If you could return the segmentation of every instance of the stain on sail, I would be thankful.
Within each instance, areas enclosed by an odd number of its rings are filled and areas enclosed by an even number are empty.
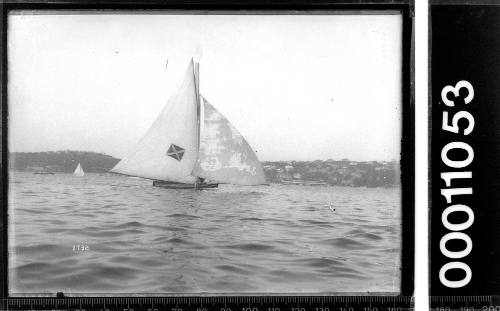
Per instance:
[[[253,150],[236,128],[213,106],[208,102],[205,98],[201,97],[204,109],[204,117],[200,140],[198,160],[192,174],[215,182],[248,185],[261,184],[265,183],[265,176],[261,164]]]

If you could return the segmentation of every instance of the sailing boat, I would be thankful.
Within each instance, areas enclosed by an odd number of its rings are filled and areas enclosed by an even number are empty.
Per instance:
[[[85,175],[85,174],[82,168],[80,163],[78,163],[78,165],[75,170],[73,174],[76,176],[80,177]]]
[[[265,176],[261,164],[253,150],[236,128],[212,105],[199,93],[199,64],[191,60],[178,86],[153,124],[129,155],[124,158],[113,168],[111,172],[155,180],[152,185],[166,188],[185,189],[191,188],[200,189],[217,187],[219,183],[227,183],[241,185],[265,184]]]

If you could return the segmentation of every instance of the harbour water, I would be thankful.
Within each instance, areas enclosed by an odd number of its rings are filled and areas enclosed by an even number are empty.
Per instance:
[[[219,189],[200,191],[163,189],[150,186],[152,181],[110,174],[88,174],[81,178],[68,174],[42,175],[11,171],[10,176],[9,195],[9,286],[11,295],[41,294],[49,296],[62,291],[68,295],[112,294],[225,293],[309,293],[398,292],[400,283],[401,222],[400,201],[400,188],[360,188],[346,187],[279,185],[245,187],[220,184]]]

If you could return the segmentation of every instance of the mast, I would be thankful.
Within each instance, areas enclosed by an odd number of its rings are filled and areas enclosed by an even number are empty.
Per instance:
[[[194,67],[193,65],[194,71],[195,86],[196,94],[197,114],[198,135],[198,144],[199,146],[200,138],[200,113],[201,109],[200,98],[200,90],[199,85],[200,87],[199,74],[199,63],[194,63],[193,59]]]
[[[192,58],[194,73],[196,97],[197,111],[197,133],[198,153],[199,153],[200,138],[201,124],[201,112],[200,97],[200,93],[199,68],[199,64],[198,62],[194,62],[194,59]],[[195,184],[195,188],[198,189],[198,186],[201,182],[201,178],[197,176]]]

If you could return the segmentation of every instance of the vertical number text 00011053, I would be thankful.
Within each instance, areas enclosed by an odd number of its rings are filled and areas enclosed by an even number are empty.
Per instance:
[[[474,88],[470,82],[462,80],[453,86],[449,85],[444,87],[441,92],[441,99],[443,107],[441,130],[455,134],[457,139],[446,143],[441,150],[441,161],[451,171],[441,172],[440,177],[444,180],[445,186],[440,192],[446,201],[446,206],[441,215],[442,224],[449,232],[442,237],[439,244],[441,253],[449,261],[443,265],[439,272],[439,280],[445,286],[451,288],[459,288],[468,284],[472,277],[472,270],[466,263],[460,260],[470,254],[473,244],[471,238],[463,231],[469,228],[474,222],[474,211],[468,206],[459,202],[462,195],[473,195],[473,187],[453,187],[454,180],[472,180],[472,171],[468,168],[474,158],[474,151],[471,145],[458,139],[472,133],[475,123],[473,115],[466,110],[474,97]],[[452,240],[460,240],[465,242],[465,248],[457,251],[447,249],[447,243]],[[451,270],[461,270],[466,274],[461,280],[449,280],[445,274]],[[450,215],[458,212],[466,213],[466,220],[459,223],[450,223]],[[452,157],[460,159],[452,159],[450,154],[454,151],[460,151],[460,155]],[[464,109],[453,113],[448,110],[452,107]],[[463,104],[462,108],[457,106]]]

